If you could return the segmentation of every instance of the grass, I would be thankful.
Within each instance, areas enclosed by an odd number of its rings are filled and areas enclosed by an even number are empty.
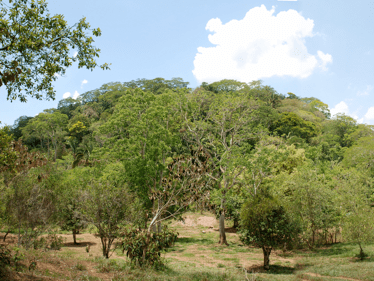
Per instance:
[[[190,226],[172,222],[171,227],[178,231],[180,236],[174,247],[162,254],[165,263],[164,267],[157,270],[150,268],[138,268],[130,264],[125,254],[118,249],[109,260],[102,258],[99,250],[100,244],[96,241],[92,241],[91,252],[96,246],[96,252],[86,253],[85,247],[66,246],[59,251],[50,251],[46,252],[35,250],[25,251],[24,265],[19,274],[30,274],[27,269],[29,260],[34,256],[38,261],[38,265],[33,274],[36,280],[51,280],[48,278],[63,280],[111,280],[115,281],[130,280],[169,280],[174,281],[181,280],[185,281],[202,280],[210,281],[231,280],[274,280],[285,281],[291,280],[374,280],[374,244],[365,245],[364,249],[369,257],[361,261],[355,257],[359,253],[359,248],[356,244],[341,243],[312,250],[300,250],[284,253],[280,251],[273,251],[270,257],[270,270],[266,272],[262,269],[263,257],[262,250],[242,245],[236,233],[227,233],[229,246],[217,245],[219,233],[214,229],[198,225]],[[196,221],[200,215],[191,213],[187,215]],[[88,243],[82,237],[88,237],[83,235],[79,238],[82,243]]]

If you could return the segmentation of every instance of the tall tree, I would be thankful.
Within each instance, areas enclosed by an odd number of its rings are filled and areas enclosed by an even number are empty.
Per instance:
[[[237,182],[240,176],[245,169],[244,160],[244,155],[249,151],[249,141],[259,138],[263,130],[253,127],[253,114],[258,107],[258,103],[251,99],[246,95],[241,93],[222,93],[218,95],[213,94],[201,89],[192,95],[188,95],[180,104],[180,112],[183,124],[184,139],[197,149],[202,149],[208,155],[211,160],[212,168],[209,174],[210,178],[214,180],[221,191],[220,221],[219,225],[220,235],[220,244],[227,244],[224,226],[225,222],[225,214],[226,194]]]

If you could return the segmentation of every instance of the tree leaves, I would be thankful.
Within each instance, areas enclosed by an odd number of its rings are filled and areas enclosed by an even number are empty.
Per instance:
[[[58,77],[54,74],[64,75],[67,67],[78,61],[78,68],[85,67],[92,70],[97,66],[95,58],[99,56],[100,50],[93,46],[94,39],[86,34],[91,27],[84,17],[75,25],[69,26],[62,15],[51,16],[48,12],[47,3],[43,0],[32,1],[22,0],[16,0],[8,5],[0,1],[2,9],[0,13],[1,18],[0,23],[0,86],[6,86],[8,92],[7,99],[12,100],[19,98],[21,102],[26,102],[28,96],[40,99],[54,99],[55,93],[52,84]],[[93,29],[93,35],[97,37],[101,35],[100,29]],[[76,48],[79,56],[70,55],[70,50]],[[99,67],[103,69],[109,69],[109,65],[105,63]]]

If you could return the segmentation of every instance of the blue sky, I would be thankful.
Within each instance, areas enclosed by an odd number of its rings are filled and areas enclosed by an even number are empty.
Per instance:
[[[292,92],[300,97],[316,97],[329,105],[332,113],[343,112],[355,118],[361,123],[374,124],[374,0],[348,1],[331,0],[327,1],[313,0],[284,1],[270,0],[237,0],[233,1],[221,0],[188,1],[162,0],[108,0],[104,2],[99,0],[59,1],[48,1],[51,14],[63,14],[71,26],[84,16],[93,28],[100,27],[103,36],[95,39],[95,45],[101,49],[99,64],[106,62],[112,63],[110,71],[77,69],[77,64],[68,69],[64,77],[60,77],[55,83],[56,101],[41,101],[29,99],[27,103],[7,101],[4,88],[0,88],[0,122],[10,125],[21,115],[34,116],[47,108],[57,107],[58,101],[67,96],[76,96],[110,82],[125,82],[142,78],[152,79],[158,77],[169,78],[180,77],[189,82],[191,87],[198,87],[202,81],[211,82],[227,78],[247,82],[260,78],[264,84],[272,86],[280,93]]]

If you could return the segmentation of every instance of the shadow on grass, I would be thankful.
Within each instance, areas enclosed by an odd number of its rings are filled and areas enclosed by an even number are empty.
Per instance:
[[[337,256],[347,254],[348,252],[352,252],[353,245],[344,243],[336,243],[338,244],[327,245],[316,248],[312,250],[302,251],[304,250],[295,251],[299,254],[303,255],[322,256],[326,257],[331,256]]]
[[[374,260],[374,256],[369,256],[362,259],[361,260],[358,256],[358,254],[354,257],[353,257],[352,261],[358,263],[373,262]]]
[[[270,269],[266,271],[262,265],[254,265],[252,266],[244,269],[249,273],[258,273],[277,274],[290,274],[288,275],[294,274],[294,273],[297,269],[297,268],[285,266],[275,265],[270,265]]]
[[[233,227],[229,227],[231,228],[225,228],[225,232],[228,233],[237,233],[238,229]],[[220,229],[215,229],[213,230],[218,232],[219,230]]]
[[[178,238],[177,242],[181,243],[182,244],[201,244],[210,245],[215,243],[211,240],[203,238],[202,239],[196,238],[186,237],[182,237],[184,238]]]
[[[72,242],[68,242],[70,243],[65,243],[64,242],[63,247],[85,247],[89,245],[90,246],[96,245],[98,243],[88,242],[83,242],[75,244]]]

